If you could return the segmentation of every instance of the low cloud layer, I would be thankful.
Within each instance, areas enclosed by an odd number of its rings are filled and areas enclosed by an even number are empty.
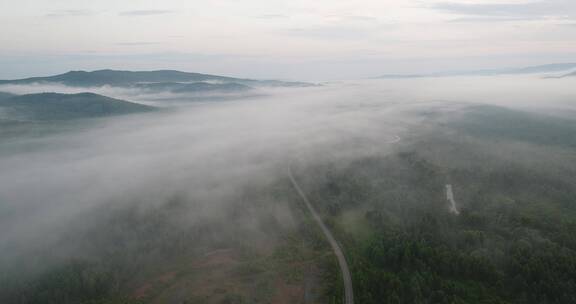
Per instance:
[[[286,169],[291,164],[303,169],[323,161],[345,164],[349,161],[369,156],[381,156],[391,152],[419,132],[429,130],[419,112],[476,103],[496,104],[550,112],[574,108],[575,97],[567,88],[573,85],[573,79],[544,79],[533,77],[469,77],[456,78],[364,81],[332,84],[322,87],[269,92],[269,96],[234,101],[191,103],[186,107],[152,114],[125,116],[96,122],[90,127],[70,127],[66,132],[35,138],[11,139],[0,144],[0,208],[3,214],[11,214],[0,221],[0,249],[13,252],[19,243],[30,244],[51,234],[54,227],[95,206],[127,203],[156,204],[177,195],[198,203],[201,208],[191,216],[190,221],[200,218],[218,218],[245,187],[264,187],[285,178]],[[117,98],[126,93],[104,88],[101,92]],[[12,87],[11,91],[21,93],[35,87]],[[395,144],[398,135],[404,140]],[[63,91],[62,86],[50,89]]]

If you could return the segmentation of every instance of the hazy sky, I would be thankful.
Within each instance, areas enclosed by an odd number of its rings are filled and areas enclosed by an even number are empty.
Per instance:
[[[559,62],[576,62],[576,0],[264,0],[132,0],[128,1],[108,0],[91,1],[83,0],[0,0],[0,78],[11,78],[58,73],[73,69],[172,69],[259,78],[314,79],[344,79],[375,76],[380,74],[518,66]]]

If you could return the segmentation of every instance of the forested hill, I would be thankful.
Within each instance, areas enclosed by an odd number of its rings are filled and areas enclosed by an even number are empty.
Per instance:
[[[498,138],[503,140],[522,141],[543,145],[549,145],[576,148],[576,119],[571,119],[533,113],[525,111],[514,110],[503,107],[485,105],[469,107],[466,115],[460,119],[456,119],[450,123],[451,126],[469,134],[484,138]]]
[[[0,99],[0,114],[5,119],[29,121],[42,121],[65,120],[94,117],[103,117],[108,116],[153,111],[154,107],[139,104],[91,93],[68,94],[50,93],[42,93],[38,94],[31,94],[16,96],[5,95],[5,97]]]

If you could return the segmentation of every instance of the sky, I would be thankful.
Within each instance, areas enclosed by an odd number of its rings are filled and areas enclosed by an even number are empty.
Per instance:
[[[133,0],[129,1],[107,0],[92,1],[82,0],[0,0],[0,79],[6,79],[62,73],[71,70],[93,70],[110,68],[128,70],[171,69],[243,77],[300,80],[326,80],[368,78],[384,74],[430,72],[534,65],[561,62],[576,62],[576,1],[572,0],[246,0]]]

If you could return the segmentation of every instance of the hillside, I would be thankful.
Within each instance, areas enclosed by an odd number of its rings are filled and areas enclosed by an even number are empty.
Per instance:
[[[9,98],[16,96],[16,95],[9,93],[4,92],[0,92],[0,100],[6,99]]]
[[[94,117],[101,117],[150,111],[155,108],[148,106],[125,101],[91,93],[68,94],[50,93],[41,93],[39,94],[29,94],[0,99],[0,114],[4,119],[34,121],[41,121],[64,120]]]
[[[484,138],[492,138],[504,140],[525,141],[541,145],[565,147],[576,147],[576,120],[556,117],[509,109],[504,107],[482,105],[480,106],[474,106],[469,108],[464,118],[451,122],[449,125],[464,131],[472,135]]]

